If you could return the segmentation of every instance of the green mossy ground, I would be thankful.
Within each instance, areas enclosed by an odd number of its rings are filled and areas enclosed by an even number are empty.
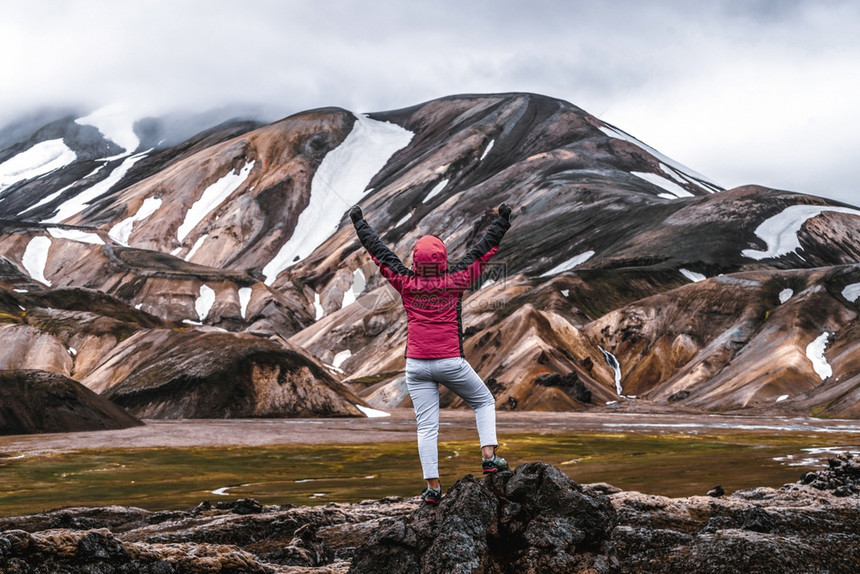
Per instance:
[[[415,444],[406,442],[355,445],[281,445],[260,447],[106,450],[17,458],[12,453],[0,454],[0,517],[39,512],[52,508],[75,505],[98,506],[112,504],[139,506],[151,510],[191,508],[204,499],[215,503],[249,496],[267,504],[315,505],[330,502],[354,502],[391,496],[413,496],[420,492],[423,484]],[[858,437],[850,435],[780,435],[748,434],[727,436],[614,434],[557,434],[505,436],[500,452],[513,466],[534,460],[555,464],[580,483],[606,482],[627,490],[670,496],[704,495],[710,488],[720,483],[727,492],[759,486],[777,487],[797,480],[807,468],[784,466],[773,458],[804,453],[800,449],[815,446],[854,446]],[[449,442],[440,444],[440,469],[444,488],[462,476],[481,472],[474,443]],[[212,494],[212,490],[232,486],[227,496]]]

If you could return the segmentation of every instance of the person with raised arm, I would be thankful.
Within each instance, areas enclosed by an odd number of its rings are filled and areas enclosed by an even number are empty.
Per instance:
[[[393,251],[387,247],[364,218],[360,206],[351,207],[349,214],[360,241],[387,280],[400,295],[407,317],[406,380],[416,416],[418,449],[423,475],[427,485],[421,496],[425,503],[438,504],[441,497],[441,485],[438,472],[439,384],[444,385],[464,400],[475,412],[482,456],[482,469],[485,474],[509,469],[507,462],[496,454],[498,444],[496,433],[495,400],[490,390],[464,357],[461,312],[461,302],[464,291],[476,281],[490,260],[497,252],[503,236],[510,227],[511,207],[503,202],[498,209],[498,215],[478,243],[460,260],[449,267],[446,246],[437,236],[424,235],[414,245],[412,269],[407,268]]]

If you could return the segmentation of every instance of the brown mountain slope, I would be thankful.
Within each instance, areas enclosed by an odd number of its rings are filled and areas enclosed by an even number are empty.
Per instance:
[[[140,421],[119,407],[80,384],[59,374],[36,370],[17,370],[13,371],[0,371],[0,435],[119,429],[142,425]]]
[[[860,347],[856,334],[857,304],[841,295],[847,285],[860,282],[860,265],[805,270],[749,272],[717,277],[647,298],[608,314],[585,328],[590,337],[616,355],[621,366],[623,392],[661,401],[679,399],[684,405],[722,410],[774,406],[786,410],[804,410],[815,404],[816,413],[857,417],[856,367],[850,359]],[[809,346],[826,333],[820,354]],[[816,371],[816,363],[826,363],[830,373]]]
[[[362,416],[357,406],[365,404],[339,385],[312,356],[277,337],[233,333],[209,327],[205,331],[186,324],[168,323],[100,292],[80,289],[34,290],[14,290],[0,287],[0,361],[9,377],[29,377],[25,371],[36,368],[61,378],[73,377],[102,396],[99,400],[110,405],[110,400],[145,418],[337,416]],[[45,396],[25,403],[31,407],[51,402]],[[36,430],[48,427],[29,425]]]
[[[502,200],[515,206],[513,224],[489,270],[464,300],[465,352],[494,389],[500,408],[574,410],[619,399],[619,393],[689,407],[723,410],[758,408],[856,416],[854,325],[858,298],[839,292],[858,282],[852,270],[860,253],[860,210],[812,196],[752,186],[726,190],[568,102],[531,94],[454,95],[396,111],[359,115],[333,107],[308,111],[265,126],[236,124],[173,146],[106,163],[102,172],[135,161],[128,174],[91,194],[79,209],[66,203],[93,188],[87,176],[63,191],[75,163],[46,179],[15,184],[2,194],[20,210],[27,206],[24,190],[43,201],[52,191],[62,194],[22,215],[0,223],[0,251],[16,277],[7,286],[24,289],[87,288],[104,292],[176,329],[206,332],[205,326],[282,338],[342,370],[348,389],[380,407],[409,404],[403,383],[404,315],[357,240],[345,212],[359,202],[368,220],[408,266],[413,243],[424,234],[439,235],[456,261],[479,239]],[[109,372],[80,357],[71,362],[66,349],[48,337],[42,358],[57,372],[80,374],[90,385],[106,389],[125,381],[122,368]],[[9,332],[34,346],[44,331],[16,310],[22,297],[9,295]],[[812,366],[827,362],[834,374],[822,378]],[[780,305],[779,294],[792,285],[794,296]],[[189,372],[205,367],[176,359]],[[457,406],[456,397],[442,396],[445,404]],[[824,350],[806,351],[813,341]]]

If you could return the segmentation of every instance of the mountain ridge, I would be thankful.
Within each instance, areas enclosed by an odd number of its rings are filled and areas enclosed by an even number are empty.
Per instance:
[[[554,410],[592,408],[636,394],[639,400],[714,410],[771,409],[832,416],[860,417],[857,365],[850,358],[860,344],[856,327],[858,299],[841,294],[860,281],[860,209],[823,198],[754,186],[725,190],[619,129],[562,100],[536,94],[455,95],[396,110],[360,115],[338,108],[311,109],[263,126],[249,121],[225,122],[175,145],[141,152],[142,145],[101,163],[100,181],[117,180],[84,203],[75,198],[92,187],[93,160],[80,159],[40,177],[0,188],[0,252],[8,269],[1,282],[8,319],[0,328],[10,333],[29,322],[19,290],[94,288],[181,329],[221,328],[236,336],[249,332],[292,343],[341,383],[347,402],[380,408],[408,405],[403,376],[404,317],[353,234],[345,211],[357,202],[385,241],[406,260],[414,240],[427,233],[440,235],[454,259],[478,238],[493,208],[504,200],[514,206],[513,225],[486,276],[463,300],[466,355],[485,379],[492,379],[499,408]],[[829,334],[821,355],[832,371],[825,384],[805,347],[823,334],[806,317],[815,317]],[[768,372],[765,359],[753,357],[755,347],[786,358],[792,374]],[[788,312],[774,290],[780,282],[816,292],[790,301]],[[575,399],[570,386],[547,383],[573,377],[591,391],[592,403]],[[728,376],[744,390],[713,394],[707,384]],[[778,232],[768,231],[767,221],[782,224],[796,205],[806,210]],[[71,215],[53,224],[58,207],[72,201]],[[457,406],[456,398],[443,394],[443,404]],[[672,322],[660,316],[675,304]],[[105,138],[102,155],[116,151]],[[794,236],[788,248],[771,246]],[[755,365],[755,374],[744,375],[744,365]],[[793,272],[791,281],[778,279],[781,272]],[[726,332],[708,332],[725,323]]]

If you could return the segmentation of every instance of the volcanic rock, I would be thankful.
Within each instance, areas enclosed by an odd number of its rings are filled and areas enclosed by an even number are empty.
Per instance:
[[[502,472],[480,481],[469,476],[457,482],[446,494],[437,507],[426,506],[405,520],[393,522],[381,529],[357,550],[350,573],[378,572],[386,564],[401,572],[471,573],[478,572],[571,572],[594,568],[614,526],[615,512],[608,497],[599,492],[589,493],[555,467],[534,463],[520,466],[514,472]]]
[[[700,496],[675,499],[619,490],[607,484],[579,485],[550,464],[531,463],[479,480],[470,475],[454,483],[437,506],[422,505],[418,498],[369,501],[354,504],[332,503],[317,507],[263,506],[247,499],[243,504],[260,510],[248,515],[203,504],[192,510],[152,512],[133,507],[67,508],[29,516],[0,518],[0,568],[9,573],[64,572],[259,572],[276,573],[417,572],[622,574],[628,572],[683,574],[693,572],[805,572],[854,573],[860,557],[860,495],[840,496],[797,483],[778,488],[755,488],[720,497]]]
[[[801,483],[820,490],[827,490],[838,496],[848,496],[860,494],[860,458],[854,456],[850,453],[844,453],[829,459],[827,468],[820,471],[811,471],[804,474],[801,478]]]
[[[326,370],[307,354],[287,344],[248,334],[214,332],[155,330],[129,339],[118,346],[111,358],[86,377],[94,388],[102,380],[119,380],[112,386],[100,389],[103,395],[141,418],[219,418],[329,416],[362,416],[354,404],[363,402],[338,384]],[[124,378],[116,374],[117,370],[124,373]],[[151,350],[141,354],[141,349]]]
[[[119,429],[142,425],[139,420],[115,404],[78,383],[61,375],[37,370],[18,370],[14,371],[0,371],[0,435]]]

